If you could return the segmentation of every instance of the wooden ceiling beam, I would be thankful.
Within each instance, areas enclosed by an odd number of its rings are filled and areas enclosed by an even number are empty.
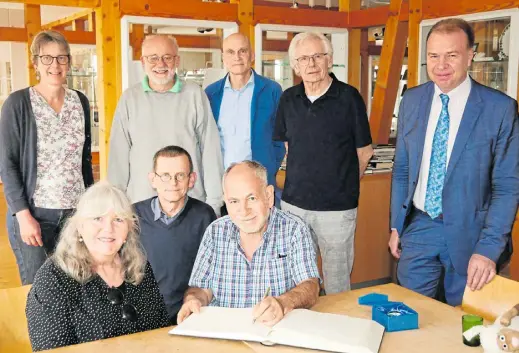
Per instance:
[[[0,41],[15,42],[27,42],[27,32],[26,28],[4,27],[0,27]]]
[[[94,11],[91,9],[86,9],[88,10],[81,11],[76,13],[45,24],[45,25],[42,26],[42,29],[52,29],[56,27],[69,26],[69,25],[74,26],[73,23],[76,20],[86,20],[90,17],[88,16]]]
[[[254,23],[288,25],[311,26],[330,27],[347,28],[347,13],[326,10],[304,9],[301,8],[295,9],[288,7],[280,7],[255,5],[254,8]]]
[[[96,43],[96,36],[95,32],[81,31],[60,30],[56,30],[61,33],[62,33],[70,44],[80,44],[95,45]]]
[[[23,42],[27,43],[28,36],[26,28],[0,27],[0,42],[4,41],[7,42]],[[70,44],[88,44],[95,45],[95,33],[89,32],[70,31],[62,30],[57,30],[62,33]]]
[[[21,3],[29,5],[37,5],[58,6],[75,7],[90,8],[94,8],[100,5],[101,0],[2,0],[2,2],[13,3]]]
[[[144,2],[133,0],[120,0],[120,9],[121,15],[148,16],[157,17],[204,20],[225,21],[237,22],[238,4],[208,2],[208,4],[199,0],[183,0],[182,3],[176,6],[169,1],[159,0],[148,0]]]

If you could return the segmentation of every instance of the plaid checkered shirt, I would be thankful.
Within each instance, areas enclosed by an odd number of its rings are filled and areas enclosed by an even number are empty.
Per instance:
[[[260,302],[269,285],[273,296],[278,296],[290,290],[303,281],[312,278],[319,278],[316,260],[316,255],[309,229],[303,221],[298,217],[277,209],[273,207],[270,212],[267,229],[263,236],[263,240],[253,256],[252,261],[248,261],[240,245],[240,231],[228,216],[218,219],[208,227],[203,237],[192,272],[189,284],[192,287],[211,289],[213,293],[213,301],[208,305],[215,306],[238,308],[251,307]]]

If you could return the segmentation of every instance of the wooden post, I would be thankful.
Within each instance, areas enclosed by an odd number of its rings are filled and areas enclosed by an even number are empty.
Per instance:
[[[360,84],[361,91],[360,91],[366,105],[367,107],[371,98],[369,95],[369,87],[371,84],[371,78],[369,75],[369,56],[368,45],[369,47],[368,29],[366,28],[361,30],[361,86]]]
[[[350,29],[348,35],[349,39],[348,52],[348,83],[357,88],[360,92],[361,88],[361,29]],[[339,0],[339,11],[343,12],[347,12],[349,17],[350,11],[360,10],[361,4],[361,0]]]
[[[401,69],[405,52],[408,30],[408,24],[405,22],[400,22],[399,18],[404,0],[391,0],[390,5],[390,13],[385,28],[385,34],[382,49],[380,63],[372,105],[370,117],[370,125],[372,138],[374,143],[381,144],[388,143],[392,118],[400,79]]]
[[[140,60],[140,59],[142,55],[142,43],[145,37],[144,24],[132,24],[132,29],[131,38],[132,38],[130,42],[132,46],[133,58],[133,60]]]
[[[419,43],[421,39],[420,36],[420,24],[422,17],[422,0],[409,0],[409,31],[408,38],[409,36],[408,47],[408,72],[407,85],[409,88],[419,85],[419,76],[420,72],[419,67]]]
[[[239,32],[248,37],[251,44],[251,48],[255,48],[255,34],[253,22],[253,11],[254,9],[253,0],[231,0],[230,3],[238,4],[238,14]]]
[[[34,85],[38,83],[38,81],[36,78],[36,72],[34,68],[33,62],[33,58],[31,53],[30,48],[34,38],[41,30],[41,18],[40,5],[31,5],[25,4],[24,7],[25,27],[27,31],[27,52],[29,77],[29,85]]]
[[[98,80],[99,100],[98,104],[99,120],[99,143],[100,175],[101,179],[106,178],[107,170],[110,132],[113,118],[119,97],[121,93],[121,70],[120,39],[120,23],[119,0],[102,0],[100,6],[95,9],[97,54],[98,62]]]

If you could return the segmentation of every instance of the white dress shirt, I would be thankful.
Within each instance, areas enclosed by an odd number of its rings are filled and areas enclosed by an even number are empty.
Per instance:
[[[426,132],[423,152],[417,186],[414,194],[413,201],[414,206],[420,210],[425,211],[425,201],[431,156],[433,139],[436,128],[442,108],[442,102],[440,96],[443,93],[436,84]],[[467,78],[457,87],[448,93],[449,99],[448,107],[449,117],[449,132],[447,152],[447,158],[446,165],[448,165],[456,137],[472,86],[469,76],[467,74]]]

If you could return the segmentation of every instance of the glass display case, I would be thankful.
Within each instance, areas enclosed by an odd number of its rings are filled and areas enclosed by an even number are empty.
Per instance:
[[[12,92],[12,87],[11,66],[11,62],[0,62],[0,108],[2,107],[3,103]]]
[[[473,61],[468,74],[478,82],[507,94],[514,98],[517,98],[517,82],[518,70],[517,63],[519,59],[518,51],[519,47],[519,41],[512,41],[511,33],[517,33],[519,11],[512,9],[463,16],[459,16],[469,22],[475,33],[474,54]],[[426,65],[426,38],[431,28],[439,19],[425,21],[421,22],[420,69],[420,84],[429,80]]]
[[[263,75],[279,83],[284,90],[294,85],[294,74],[292,69],[290,65],[288,54],[287,52],[280,52],[276,53],[270,52],[264,52],[262,55],[262,59]]]
[[[91,120],[92,152],[98,152],[99,148],[99,121],[97,99],[97,72],[96,74],[97,63],[96,48],[93,46],[89,46],[71,45],[71,69],[67,77],[66,85],[70,88],[80,91],[86,95],[90,102]]]

